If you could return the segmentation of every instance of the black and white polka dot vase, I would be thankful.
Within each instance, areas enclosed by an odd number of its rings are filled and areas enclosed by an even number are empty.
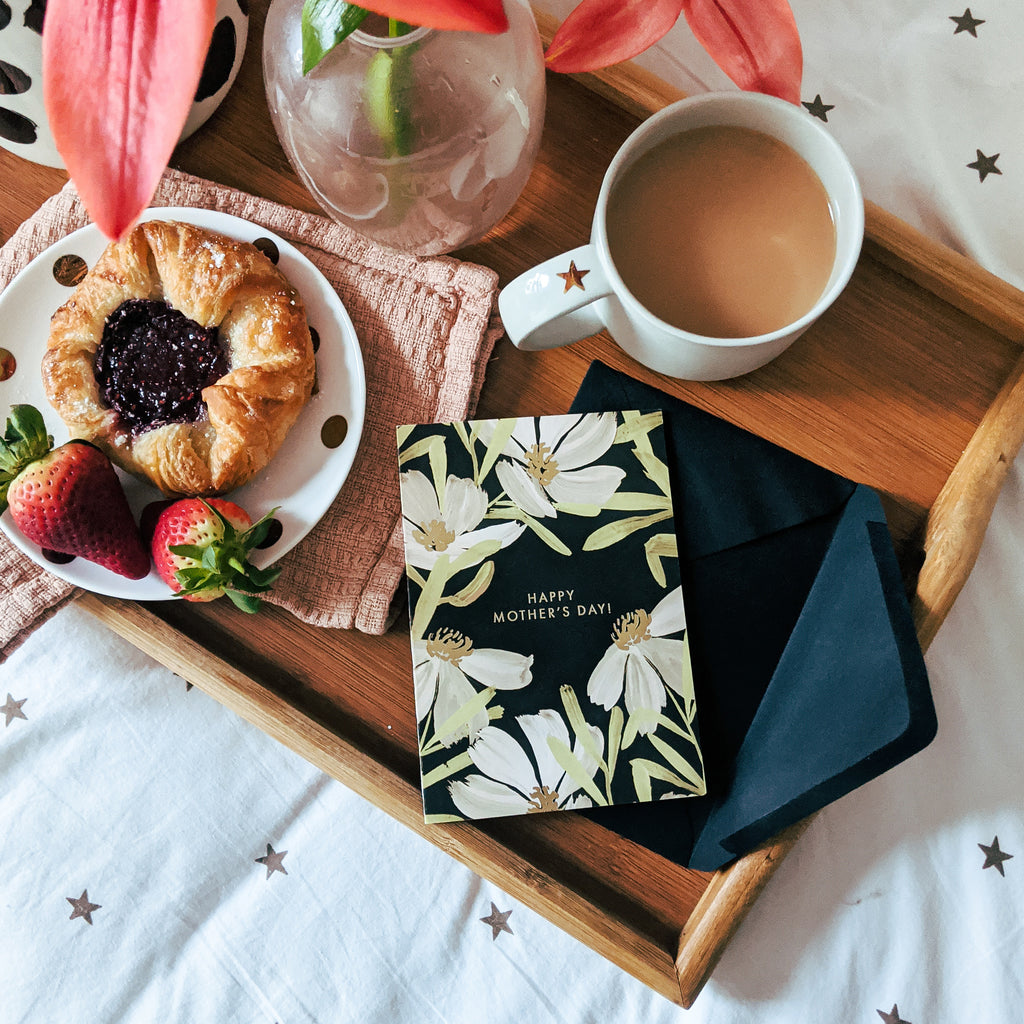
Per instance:
[[[30,161],[52,167],[63,167],[63,162],[54,144],[47,125],[43,102],[41,76],[42,61],[41,36],[46,0],[0,0],[0,146]],[[186,138],[198,129],[213,114],[233,84],[245,50],[249,19],[249,0],[218,0],[214,33],[195,98],[181,138]]]

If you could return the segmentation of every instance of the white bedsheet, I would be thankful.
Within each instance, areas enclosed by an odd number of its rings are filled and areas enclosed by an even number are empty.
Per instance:
[[[976,569],[927,656],[939,721],[938,738],[923,753],[821,812],[760,897],[692,1011],[672,1005],[135,650],[74,606],[59,612],[0,668],[0,1023],[11,1022],[430,1022],[468,1024],[484,1021],[760,1024],[981,1021],[1008,1024],[1023,1018],[1024,780],[1024,468],[1018,459],[1000,498]],[[805,49],[804,100],[824,104],[829,125],[854,159],[869,198],[1020,287],[1024,284],[1024,66],[1024,6],[1012,0],[980,0],[977,8],[903,0],[794,0]],[[725,82],[681,26],[645,61],[688,92],[723,87]],[[563,14],[572,2],[541,4]]]

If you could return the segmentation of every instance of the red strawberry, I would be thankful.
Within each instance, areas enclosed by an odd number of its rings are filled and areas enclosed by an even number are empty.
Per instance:
[[[160,513],[153,532],[151,551],[157,571],[174,592],[191,601],[209,601],[226,594],[238,607],[247,612],[256,612],[260,603],[259,594],[269,591],[281,570],[276,568],[259,569],[248,561],[250,551],[263,542],[271,526],[275,508],[254,524],[247,512],[233,502],[220,498],[185,498],[173,502]]]
[[[87,559],[129,579],[140,579],[150,572],[150,559],[116,473],[106,455],[88,441],[72,440],[55,449],[40,412],[30,405],[13,406],[0,445],[0,513],[7,506],[15,523],[24,536],[44,549]]]

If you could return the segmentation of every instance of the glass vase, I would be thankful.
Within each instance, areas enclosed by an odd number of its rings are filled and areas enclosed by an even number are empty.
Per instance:
[[[546,98],[542,44],[527,0],[506,0],[509,30],[497,35],[418,28],[395,38],[373,33],[373,15],[304,77],[302,70],[301,39],[302,0],[273,0],[266,21],[263,56],[266,94],[275,129],[293,168],[327,214],[367,237],[398,250],[419,255],[447,253],[482,237],[506,215],[526,184],[539,147]]]

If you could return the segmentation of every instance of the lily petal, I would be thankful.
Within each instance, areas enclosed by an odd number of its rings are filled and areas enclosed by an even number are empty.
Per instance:
[[[419,523],[428,522],[442,518],[437,496],[433,485],[423,473],[418,470],[411,470],[400,474],[400,490],[402,506],[409,519]]]
[[[456,806],[463,816],[468,819],[477,819],[502,816],[518,815],[527,811],[529,803],[524,796],[504,785],[478,774],[471,774],[466,779],[453,782],[450,787],[450,793]]]
[[[517,716],[516,720],[522,729],[530,745],[537,768],[537,778],[539,782],[553,790],[558,790],[561,796],[567,795],[561,788],[561,783],[564,772],[548,745],[548,738],[552,736],[568,748],[571,742],[567,727],[559,715],[553,709],[543,709],[537,714]]]
[[[525,751],[510,735],[494,725],[490,725],[483,729],[469,750],[469,756],[476,767],[490,778],[520,791],[526,796],[538,784],[534,768]]]
[[[687,699],[692,699],[692,676],[688,669],[687,646],[683,641],[652,637],[643,644],[644,656],[657,672],[666,685],[676,693]]]
[[[43,94],[49,124],[59,153],[93,221],[108,238],[118,240],[128,232],[151,199],[186,122],[205,61],[214,26],[216,0],[104,0],[84,4],[77,0],[49,0],[43,31]]]
[[[443,660],[438,663],[438,677],[437,694],[434,706],[434,728],[438,729],[476,696],[476,692],[463,672],[448,662]],[[486,709],[482,709],[473,715],[468,724],[438,737],[443,745],[450,746],[457,740],[468,736],[470,741],[474,740],[481,730],[487,726],[489,719]]]
[[[444,506],[444,519],[449,528],[457,535],[463,534],[479,525],[487,510],[488,499],[486,493],[471,480],[452,476],[448,477],[445,487]]]
[[[478,648],[460,660],[460,665],[465,674],[483,685],[503,690],[516,690],[528,685],[532,679],[533,655],[524,655],[516,652],[492,648]]]
[[[718,65],[741,89],[769,94],[799,104],[802,75],[802,48],[794,16],[787,0],[683,0],[683,12],[693,34]]]
[[[624,470],[613,466],[600,465],[558,473],[547,486],[547,494],[554,502],[590,504],[602,507],[611,498],[626,475]]]
[[[520,510],[536,518],[552,517],[558,515],[538,482],[520,464],[505,460],[501,460],[496,464],[495,471],[498,478],[508,496]]]
[[[481,542],[498,542],[503,549],[517,539],[525,529],[525,525],[511,521],[486,527],[461,535],[448,547],[447,553],[452,561]],[[472,566],[479,563],[473,561]],[[483,555],[478,561],[483,561]]]
[[[587,694],[590,701],[609,710],[617,702],[623,692],[625,676],[628,659],[627,654],[613,643],[607,650],[593,670],[588,681]]]
[[[686,623],[682,587],[677,587],[662,598],[651,612],[651,634],[656,637],[665,637],[684,630]]]
[[[520,462],[525,461],[524,453],[529,452],[539,441],[536,418],[527,416],[517,418],[511,436],[502,453],[515,458]]]
[[[581,417],[558,443],[548,442],[552,448],[559,467],[563,470],[576,469],[595,461],[604,455],[612,445],[616,436],[617,426],[615,413],[592,413]]]
[[[556,33],[546,53],[546,64],[552,71],[570,73],[590,71],[609,66],[636,56],[661,39],[677,21],[683,6],[682,0],[583,0],[566,18]]]
[[[667,698],[666,690],[656,670],[641,657],[635,655],[628,658],[626,668],[625,695],[625,704],[627,712],[631,715],[638,711],[658,713],[664,708]],[[644,723],[638,730],[644,736],[656,728],[656,723],[652,720]]]
[[[437,662],[425,653],[425,644],[421,641],[417,641],[418,647],[414,644],[414,685],[415,703],[418,721],[424,720],[432,706],[437,689],[439,677],[439,667]]]
[[[507,30],[508,23],[501,0],[360,0],[359,5],[369,11],[413,25],[453,31],[470,31],[497,34]]]

